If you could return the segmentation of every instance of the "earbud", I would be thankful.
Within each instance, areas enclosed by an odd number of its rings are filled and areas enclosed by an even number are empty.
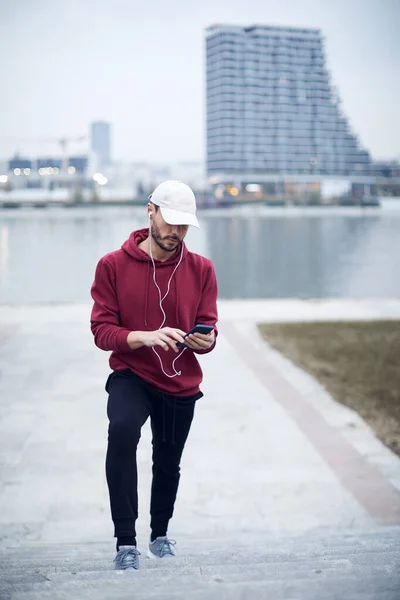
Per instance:
[[[152,212],[151,210],[148,214],[149,218],[152,216]]]

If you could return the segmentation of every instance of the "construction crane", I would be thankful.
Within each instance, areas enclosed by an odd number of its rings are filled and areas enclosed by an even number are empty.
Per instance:
[[[7,137],[1,136],[0,139],[3,140],[14,141],[18,143],[56,143],[60,146],[62,154],[62,173],[66,175],[68,168],[68,162],[69,158],[68,149],[69,143],[74,142],[82,142],[87,140],[88,136],[86,135],[80,135],[78,136],[47,137]]]

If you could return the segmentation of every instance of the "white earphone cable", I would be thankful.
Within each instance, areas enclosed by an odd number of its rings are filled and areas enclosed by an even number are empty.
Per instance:
[[[166,314],[163,307],[163,302],[166,298],[170,290],[170,285],[173,277],[182,260],[183,256],[183,242],[182,245],[181,256],[170,277],[168,282],[166,294],[162,297],[161,289],[157,283],[156,278],[156,269],[154,259],[152,253],[152,245],[151,224],[149,224],[149,233],[150,251],[150,255],[153,267],[153,280],[159,294],[159,304],[163,317],[162,322],[158,329],[162,329],[166,320]],[[176,371],[175,364],[176,360],[182,356],[186,349],[185,347],[172,362],[172,368],[175,374],[169,375],[164,369],[161,357],[160,356],[154,347],[152,347],[153,352],[157,355],[160,363],[161,369],[165,376],[171,378],[182,375],[181,371]]]

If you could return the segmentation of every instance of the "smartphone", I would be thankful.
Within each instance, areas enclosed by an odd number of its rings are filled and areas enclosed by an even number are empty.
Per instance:
[[[190,334],[194,333],[209,334],[214,329],[213,326],[210,326],[202,324],[197,324],[183,337],[185,338]],[[180,342],[176,342],[178,347],[183,347],[187,348],[188,346],[187,345]]]

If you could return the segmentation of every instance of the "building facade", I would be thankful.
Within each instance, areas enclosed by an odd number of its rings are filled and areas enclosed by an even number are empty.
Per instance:
[[[248,27],[215,25],[206,29],[207,149],[207,173],[210,178],[225,180],[230,176],[240,180],[282,175],[315,175],[342,176],[369,174],[371,157],[361,146],[356,136],[352,133],[347,119],[341,109],[339,97],[332,85],[325,62],[323,37],[320,30],[257,25]]]
[[[96,156],[97,167],[100,167],[109,165],[111,161],[111,127],[110,123],[101,121],[91,123],[91,136],[90,134],[91,152]]]

